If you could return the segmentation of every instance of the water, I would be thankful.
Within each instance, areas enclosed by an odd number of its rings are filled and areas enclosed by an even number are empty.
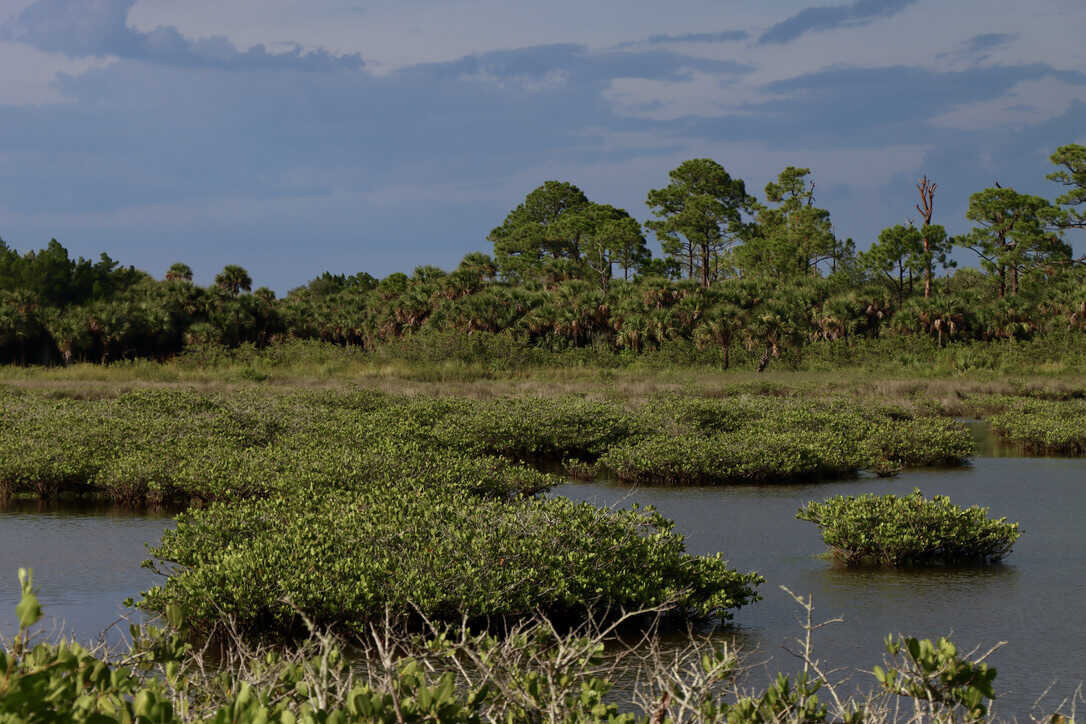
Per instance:
[[[1086,461],[1051,458],[977,458],[968,468],[912,471],[893,479],[868,478],[830,484],[637,489],[611,482],[571,483],[558,489],[556,494],[605,506],[653,505],[685,535],[688,550],[695,553],[722,552],[734,568],[759,571],[766,579],[760,590],[765,599],[736,613],[734,636],[745,650],[756,650],[755,661],[769,660],[767,670],[794,670],[794,660],[780,648],[802,633],[797,618],[800,610],[780,586],[804,596],[813,594],[817,621],[840,616],[845,620],[815,634],[816,655],[829,665],[868,669],[881,662],[884,638],[889,632],[925,637],[951,636],[961,650],[1008,641],[990,660],[998,669],[999,711],[1026,715],[1037,696],[1052,684],[1054,694],[1070,695],[1078,683],[1086,680],[1086,529]],[[956,504],[989,506],[991,515],[1020,522],[1024,533],[1005,562],[997,566],[903,571],[844,568],[819,556],[825,549],[815,525],[795,519],[795,513],[804,503],[837,495],[908,493],[916,486],[926,495],[947,494]],[[853,680],[866,683],[870,677],[858,673]]]
[[[18,567],[34,568],[34,581],[45,616],[41,625],[46,632],[62,631],[82,641],[95,640],[121,616],[133,616],[134,612],[121,606],[123,601],[160,582],[162,578],[139,566],[148,556],[146,547],[159,541],[163,531],[173,525],[173,517],[165,512],[133,511],[124,507],[75,501],[67,502],[12,501],[0,508],[0,634],[10,640],[18,626],[14,611],[20,595],[17,574]],[[114,635],[128,630],[126,625],[113,628]]]
[[[1086,459],[992,457],[1015,451],[989,445],[981,439],[983,455],[965,468],[911,471],[891,480],[868,477],[835,483],[684,488],[634,488],[613,482],[569,483],[551,493],[606,506],[655,505],[685,535],[688,549],[695,553],[723,552],[734,568],[759,571],[767,580],[760,589],[765,599],[738,612],[732,629],[717,635],[737,641],[766,671],[795,670],[795,661],[780,648],[801,633],[797,607],[779,586],[813,596],[818,620],[841,616],[845,621],[816,633],[816,656],[831,666],[868,669],[881,661],[884,635],[897,632],[924,637],[951,636],[961,649],[1009,642],[990,659],[997,668],[998,713],[1025,716],[1038,695],[1053,684],[1053,695],[1068,696],[1086,673]],[[139,565],[172,522],[170,515],[101,505],[20,503],[0,509],[0,633],[10,638],[16,629],[17,567],[33,566],[48,629],[58,627],[82,640],[93,640],[127,610],[120,603],[163,580]],[[840,494],[909,493],[916,486],[926,495],[945,494],[961,505],[979,504],[1022,524],[1023,534],[1005,563],[993,567],[906,571],[845,569],[817,555],[825,550],[815,525],[794,519],[796,510],[807,501]],[[867,683],[868,676],[855,673],[854,681]]]

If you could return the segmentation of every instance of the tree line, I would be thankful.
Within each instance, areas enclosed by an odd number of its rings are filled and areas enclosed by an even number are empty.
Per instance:
[[[207,288],[194,285],[192,269],[180,262],[171,265],[161,280],[102,254],[98,262],[75,258],[55,239],[44,249],[20,254],[0,238],[0,363],[107,362],[138,357],[165,359],[195,345],[269,345],[285,339],[316,339],[371,348],[419,333],[501,334],[552,351],[588,346],[632,354],[674,342],[717,348],[726,367],[735,344],[755,353],[759,370],[787,349],[816,342],[893,334],[927,335],[939,342],[1026,338],[1054,331],[1086,331],[1086,258],[1075,259],[1064,233],[1086,227],[1086,146],[1062,145],[1050,158],[1058,169],[1047,177],[1065,188],[1053,201],[996,184],[972,195],[966,215],[973,229],[955,237],[934,221],[937,184],[925,176],[917,182],[919,222],[885,228],[865,252],[834,234],[830,211],[817,206],[811,169],[789,166],[765,187],[762,201],[713,159],[689,159],[670,172],[668,184],[646,194],[653,218],[643,226],[626,210],[592,201],[573,183],[549,180],[533,191],[488,235],[494,253],[472,252],[451,272],[427,265],[379,280],[367,274],[324,274],[280,298],[264,286],[255,290],[246,269],[228,264]],[[981,267],[956,269],[951,254],[956,247],[974,251]],[[652,232],[664,254],[654,258],[645,237]]]

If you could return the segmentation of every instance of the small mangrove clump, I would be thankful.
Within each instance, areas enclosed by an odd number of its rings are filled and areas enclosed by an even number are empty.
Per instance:
[[[998,562],[1008,554],[1020,534],[1019,524],[1006,522],[1006,518],[990,519],[986,508],[975,506],[964,508],[952,504],[949,497],[938,495],[926,500],[918,489],[908,496],[884,495],[838,496],[820,503],[812,501],[798,511],[797,518],[815,523],[821,530],[821,534],[833,557],[847,565],[871,564],[894,567]]]
[[[1022,446],[1029,454],[1041,454],[1079,456],[1086,455],[1086,399],[1048,400],[1008,397],[992,397],[984,402],[1000,411],[988,418],[993,431],[1002,439]]]

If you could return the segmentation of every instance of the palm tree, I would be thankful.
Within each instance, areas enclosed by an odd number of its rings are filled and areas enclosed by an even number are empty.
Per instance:
[[[457,271],[461,271],[471,275],[481,281],[493,279],[497,273],[497,267],[493,259],[487,254],[480,252],[473,252],[466,255],[460,263]]]
[[[812,311],[812,320],[814,327],[811,336],[812,340],[820,339],[832,341],[852,336],[867,319],[865,312],[866,306],[860,303],[855,293],[833,295]]]
[[[70,307],[63,310],[51,309],[45,320],[46,327],[60,351],[64,364],[70,364],[77,351],[82,351],[89,347],[92,341],[92,336],[87,323],[86,311],[80,307]]]
[[[772,359],[779,359],[784,348],[795,340],[799,333],[797,322],[802,317],[805,321],[807,313],[796,294],[783,290],[778,296],[768,299],[751,310],[742,331],[746,348],[752,352],[759,348],[763,349],[756,366],[757,372],[764,372]]]
[[[166,281],[184,281],[191,282],[193,278],[193,270],[186,264],[180,262],[176,262],[170,266],[165,275]]]
[[[1069,304],[1066,315],[1069,326],[1072,329],[1086,330],[1086,298],[1080,302]]]
[[[12,292],[4,292],[0,302],[0,343],[6,337],[18,343],[20,364],[27,364],[26,345],[28,340],[32,340],[38,336],[40,328],[39,309],[36,296],[29,291],[20,289]]]
[[[482,285],[482,278],[471,271],[459,269],[444,277],[441,281],[440,295],[450,300],[455,300],[476,293]]]
[[[723,358],[722,363],[723,369],[728,370],[730,362],[730,348],[735,333],[741,325],[741,310],[736,306],[726,303],[721,303],[710,308],[704,316],[703,321],[695,328],[693,337],[700,350],[709,344],[715,344],[721,348]]]
[[[649,332],[649,324],[643,315],[631,314],[616,319],[615,329],[617,333],[615,340],[618,346],[631,350],[640,355]]]
[[[234,296],[239,295],[242,290],[249,292],[252,286],[252,280],[247,271],[242,267],[238,265],[226,265],[220,273],[216,276],[214,281],[216,285]]]
[[[431,310],[430,298],[424,289],[417,286],[413,286],[396,300],[393,306],[393,311],[397,322],[404,328],[411,331],[418,329],[429,314]]]
[[[954,308],[952,298],[944,297],[909,299],[892,318],[893,330],[898,334],[926,334],[934,337],[941,348],[946,338],[951,337],[961,329],[963,318]]]

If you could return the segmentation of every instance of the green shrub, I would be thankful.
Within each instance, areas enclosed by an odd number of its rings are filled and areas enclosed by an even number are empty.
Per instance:
[[[1052,400],[1001,397],[1003,398],[988,398],[985,403],[1002,411],[987,418],[993,430],[1003,439],[1021,445],[1029,452],[1078,456],[1086,455],[1086,399]]]
[[[973,661],[961,658],[955,645],[946,638],[940,638],[936,644],[930,640],[899,636],[895,639],[888,636],[884,644],[891,659],[886,669],[878,665],[871,671],[883,690],[897,696],[913,698],[917,703],[917,714],[939,722],[940,714],[953,716],[964,709],[966,721],[981,721],[989,711],[987,702],[996,699],[993,683],[998,671],[982,661]],[[1063,717],[1053,716],[1048,721],[1063,721]]]
[[[633,483],[683,485],[771,482],[801,479],[849,476],[862,466],[862,459],[842,453],[840,449],[806,437],[785,432],[738,436],[716,435],[657,435],[624,445],[615,446],[599,460],[621,480]]]
[[[655,416],[657,428],[667,431],[644,437],[634,437],[613,446],[600,458],[600,464],[611,470],[621,480],[646,484],[718,484],[850,477],[863,469],[894,472],[905,466],[960,464],[973,452],[973,441],[967,429],[958,422],[933,418],[911,418],[896,411],[869,409],[839,401],[822,404],[778,398],[740,398],[718,401],[665,402],[645,414]]]
[[[339,722],[343,724],[526,722],[556,721],[590,724],[645,724],[663,721],[703,721],[760,724],[770,722],[989,722],[988,703],[995,699],[996,669],[984,662],[989,654],[962,656],[950,641],[887,636],[884,665],[872,668],[873,684],[847,697],[838,681],[828,679],[810,649],[812,601],[794,597],[809,615],[804,661],[813,663],[793,678],[779,673],[764,690],[740,688],[736,676],[744,669],[735,651],[692,635],[684,645],[671,640],[665,657],[650,642],[647,653],[625,648],[618,658],[607,655],[608,644],[615,643],[614,628],[590,624],[562,634],[552,622],[537,617],[498,635],[473,632],[463,626],[433,626],[417,637],[375,627],[348,649],[342,639],[315,631],[286,648],[232,640],[230,648],[209,655],[177,633],[181,612],[172,607],[165,625],[131,626],[131,645],[115,651],[89,650],[71,641],[28,643],[42,614],[28,571],[20,570],[22,595],[16,610],[20,626],[15,639],[0,652],[0,720],[7,722],[56,722],[118,724]],[[1035,705],[1031,720],[1074,722],[1060,712],[1046,712]],[[1073,716],[1077,695],[1059,707]]]
[[[647,431],[646,423],[615,403],[600,403],[571,398],[513,398],[463,405],[443,417],[434,428],[434,437],[439,443],[459,449],[497,454],[516,459],[559,459],[575,456],[592,460],[604,453],[611,445]],[[416,407],[412,405],[408,408],[412,413]]]
[[[414,401],[371,393],[238,393],[229,398],[183,390],[153,390],[125,394],[115,400],[50,400],[28,394],[0,397],[0,493],[48,496],[63,492],[97,493],[130,504],[244,499],[304,487],[323,489],[358,489],[366,486],[421,485],[432,488],[444,487],[499,497],[535,493],[549,488],[562,480],[473,448],[454,450],[434,439],[434,426],[467,401],[424,400]]]
[[[3,406],[0,421],[0,495],[28,494],[48,497],[64,491],[82,492],[90,487],[104,460],[115,451],[124,432],[111,427],[102,420],[85,415],[81,403],[59,400],[48,400],[27,395],[13,398]]]
[[[661,396],[643,407],[639,412],[654,421],[657,428],[673,427],[678,430],[690,432],[711,433],[735,432],[763,417],[765,407],[762,401],[752,398],[749,393],[742,396],[737,394],[724,399],[713,399],[682,397],[671,395]],[[744,392],[749,392],[744,388],[739,388]]]
[[[925,500],[918,489],[909,496],[886,495],[838,496],[820,503],[812,501],[798,511],[797,518],[815,523],[821,530],[823,539],[836,559],[848,565],[871,563],[888,566],[913,566],[938,564],[989,563],[999,561],[1008,554],[1020,534],[1018,523],[1007,523],[1005,518],[992,520],[987,517],[987,509],[975,506],[965,509],[951,504],[949,497],[939,495]]]
[[[741,395],[715,400],[665,396],[632,410],[616,403],[567,398],[473,400],[458,398],[409,398],[366,392],[278,392],[250,389],[225,396],[178,389],[137,391],[102,400],[50,400],[32,394],[0,397],[0,494],[98,493],[125,503],[235,500],[304,488],[355,490],[369,485],[387,487],[402,479],[429,487],[447,487],[501,497],[543,491],[560,481],[512,461],[551,462],[575,458],[577,475],[587,476],[609,467],[623,481],[666,484],[702,484],[848,477],[865,468],[893,472],[906,465],[957,464],[973,451],[968,431],[957,423],[865,407],[841,400],[815,404],[790,397]]]
[[[662,517],[650,511],[611,512],[561,499],[527,499],[505,502],[445,491],[437,495],[422,489],[369,490],[357,492],[311,492],[231,504],[218,504],[179,516],[176,530],[167,531],[153,555],[173,572],[164,585],[147,592],[142,606],[161,611],[171,604],[180,606],[191,625],[206,631],[225,616],[254,631],[292,631],[299,626],[302,613],[312,622],[360,629],[391,612],[398,616],[415,612],[434,620],[484,619],[544,613],[559,617],[580,616],[590,608],[644,607],[674,601],[682,611],[695,616],[730,616],[732,610],[755,600],[760,576],[730,571],[719,557],[696,557],[685,554],[683,540]]]
[[[902,420],[881,420],[867,431],[866,444],[869,466],[877,470],[883,465],[916,467],[961,465],[975,453],[975,443],[968,429],[956,421],[942,418],[919,418]]]

